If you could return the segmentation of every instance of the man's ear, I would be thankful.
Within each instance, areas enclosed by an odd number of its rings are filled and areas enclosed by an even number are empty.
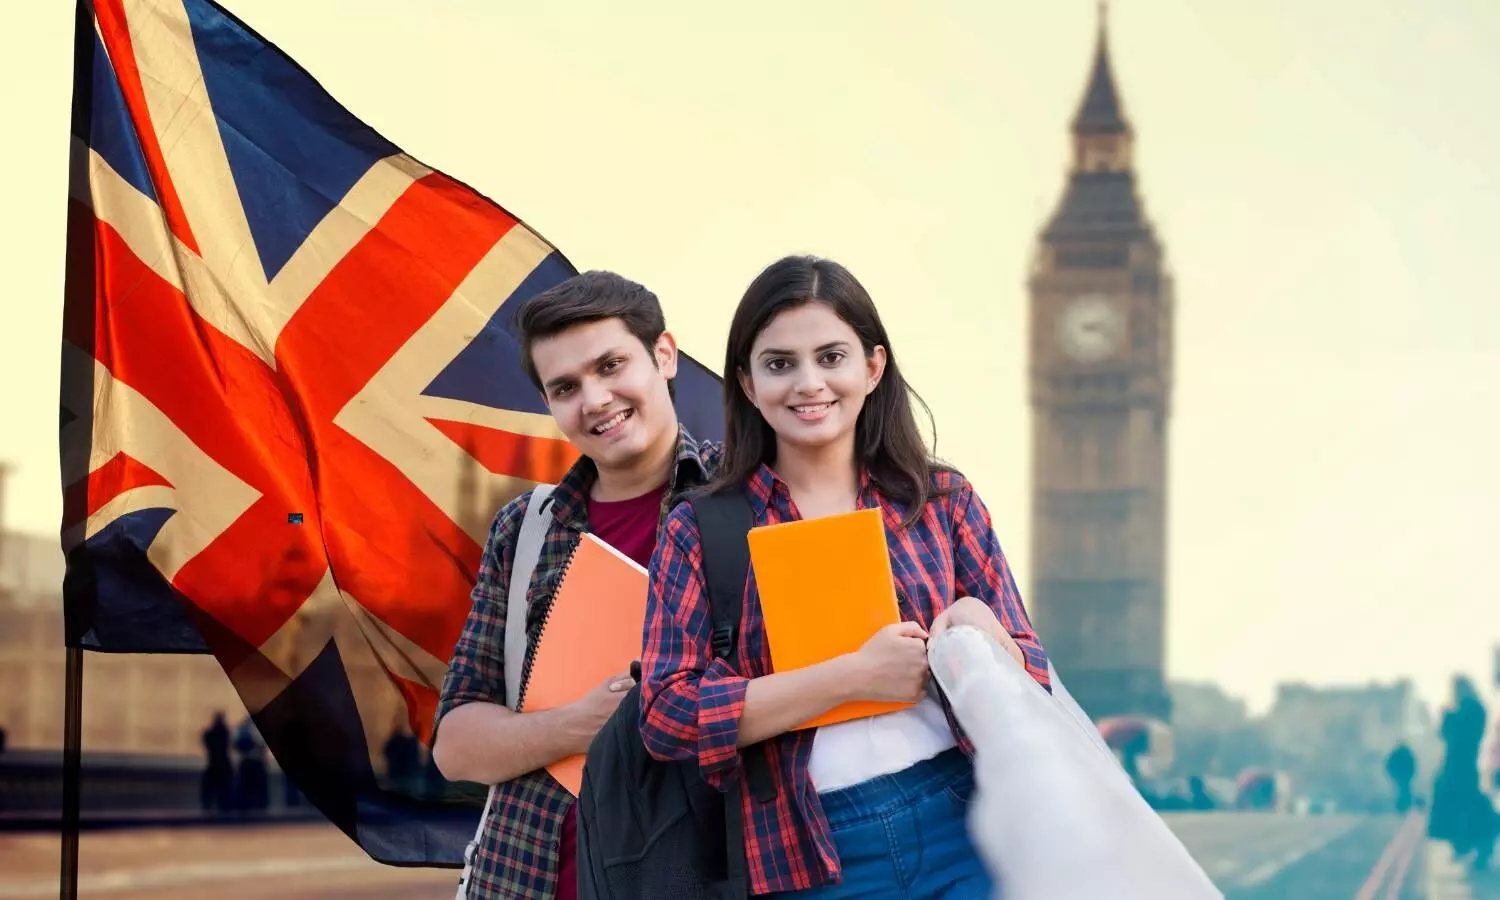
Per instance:
[[[670,332],[664,331],[656,340],[652,346],[652,350],[656,365],[666,379],[671,380],[677,376],[679,351],[675,339]]]

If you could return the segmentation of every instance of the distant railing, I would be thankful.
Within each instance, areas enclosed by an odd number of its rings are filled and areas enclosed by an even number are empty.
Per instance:
[[[132,814],[144,819],[201,815],[231,818],[240,813],[234,810],[204,810],[202,792],[203,762],[192,758],[88,753],[83,756],[80,789],[80,811],[85,822],[102,817],[115,821],[131,818],[120,814]],[[63,774],[62,755],[59,751],[17,750],[0,754],[0,827],[44,826],[61,815]],[[274,769],[267,773],[266,794],[270,803],[266,809],[250,812],[262,814],[316,814],[294,794],[289,798],[280,772]]]

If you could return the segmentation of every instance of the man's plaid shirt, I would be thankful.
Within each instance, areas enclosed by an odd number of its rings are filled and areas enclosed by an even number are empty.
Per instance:
[[[556,896],[562,824],[574,797],[542,769],[498,786],[492,811],[476,851],[471,875],[473,896],[491,898],[550,898]],[[505,704],[506,691],[503,660],[508,588],[515,547],[530,495],[528,491],[502,508],[492,523],[471,597],[473,604],[445,675],[436,715],[438,726],[446,712],[471,701]],[[528,658],[532,652],[565,565],[582,534],[589,530],[586,499],[597,474],[593,463],[585,457],[564,476],[541,511],[552,517],[528,591]],[[663,518],[678,494],[704,484],[716,469],[722,446],[714,442],[697,442],[683,428],[662,509]]]

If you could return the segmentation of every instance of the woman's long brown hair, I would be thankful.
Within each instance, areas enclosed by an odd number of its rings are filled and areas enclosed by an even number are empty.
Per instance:
[[[718,491],[747,482],[761,463],[774,464],[777,436],[741,387],[740,374],[749,370],[752,346],[763,329],[778,313],[809,303],[823,303],[854,330],[868,359],[878,345],[886,350],[886,364],[881,380],[866,400],[855,424],[855,459],[883,495],[906,506],[905,525],[918,519],[933,491],[933,472],[948,468],[936,460],[921,437],[914,413],[912,400],[921,405],[931,422],[930,409],[905,381],[884,326],[869,293],[845,267],[833,261],[811,256],[788,256],[770,265],[751,283],[735,311],[729,331],[723,374],[726,431],[724,453],[717,477],[707,490]]]

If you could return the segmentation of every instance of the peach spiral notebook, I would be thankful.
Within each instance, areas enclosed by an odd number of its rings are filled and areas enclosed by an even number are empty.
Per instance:
[[[524,712],[554,709],[580,699],[611,676],[629,671],[631,663],[641,657],[643,628],[648,587],[647,570],[595,536],[585,532],[575,548],[549,610],[528,672],[523,673],[523,689],[517,706]],[[575,796],[579,794],[585,757],[579,754],[548,766],[547,771]]]
[[[881,511],[871,508],[844,514],[758,527],[749,532],[749,546],[774,672],[785,672],[822,662],[858,649],[881,628],[901,620]],[[796,727],[811,728],[908,708],[911,704],[854,701],[837,707]]]

